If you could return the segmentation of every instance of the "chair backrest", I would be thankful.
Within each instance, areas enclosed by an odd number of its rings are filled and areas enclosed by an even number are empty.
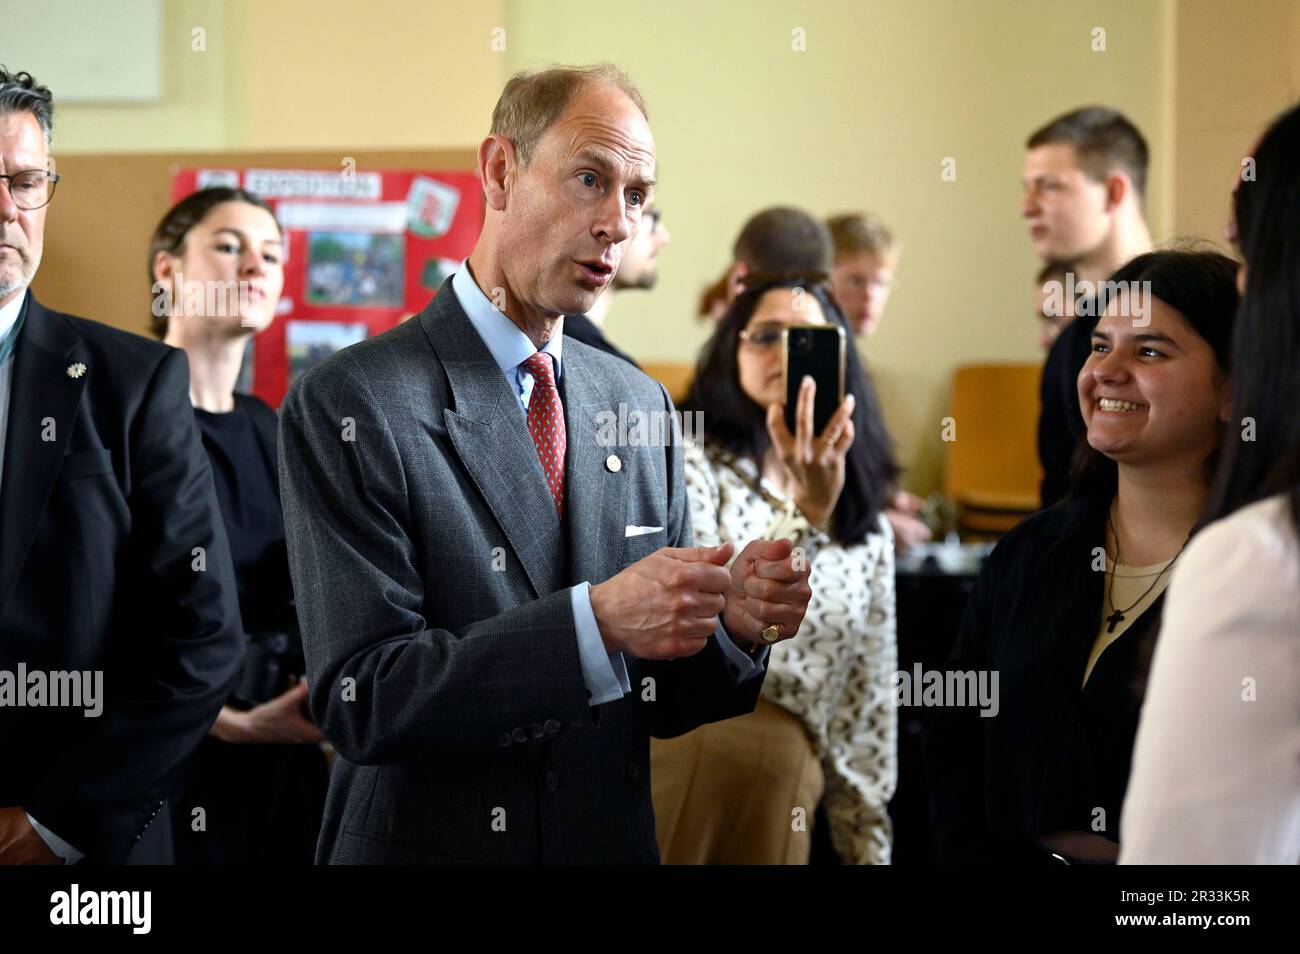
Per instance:
[[[647,375],[663,384],[675,404],[680,404],[688,394],[693,379],[694,365],[685,363],[644,363],[641,367]]]
[[[1038,509],[1042,474],[1037,452],[1037,427],[1040,410],[1040,364],[1000,364],[959,366],[954,375],[950,408],[954,439],[945,440],[944,493],[961,507],[1028,513]]]

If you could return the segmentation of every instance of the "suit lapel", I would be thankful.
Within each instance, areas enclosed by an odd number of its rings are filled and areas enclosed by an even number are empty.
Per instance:
[[[14,351],[3,473],[0,477],[0,616],[8,602],[44,511],[73,429],[86,380],[97,371],[80,352],[81,339],[60,316],[48,312],[28,293],[24,322]],[[83,374],[75,378],[69,375],[68,368],[79,359],[88,366]]]
[[[561,528],[531,436],[510,385],[459,304],[449,279],[418,319],[447,376],[451,392],[450,406],[445,409],[444,418],[451,442],[487,506],[497,520],[539,597],[561,588],[564,581]]]
[[[627,509],[631,462],[622,448],[602,446],[597,439],[598,415],[602,412],[617,413],[617,396],[610,395],[585,362],[582,347],[566,341],[562,378],[568,445],[566,463],[566,518],[568,523],[570,564],[574,581],[602,582],[621,568],[610,564],[610,555],[621,553]],[[619,458],[619,470],[611,470],[607,464],[612,454]]]

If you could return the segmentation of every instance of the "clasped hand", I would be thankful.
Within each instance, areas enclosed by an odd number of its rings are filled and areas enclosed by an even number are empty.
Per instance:
[[[646,659],[668,659],[690,656],[700,651],[714,632],[720,616],[728,635],[739,644],[765,644],[762,634],[767,626],[777,626],[780,640],[795,636],[802,622],[811,594],[808,564],[788,540],[757,540],[749,542],[728,568],[734,547],[730,542],[714,547],[662,548],[590,590],[592,608],[607,649]]]

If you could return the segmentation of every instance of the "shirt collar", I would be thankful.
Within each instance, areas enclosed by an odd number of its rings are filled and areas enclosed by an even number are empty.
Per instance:
[[[524,332],[501,311],[496,308],[479,287],[465,260],[451,279],[452,289],[459,303],[503,373],[509,375],[538,350]],[[563,326],[562,321],[557,329],[560,333],[553,335],[541,350],[552,356],[557,381],[562,373],[561,357],[562,353]]]
[[[4,336],[8,334],[21,312],[28,293],[25,291],[7,305],[0,307],[0,340],[3,340]]]

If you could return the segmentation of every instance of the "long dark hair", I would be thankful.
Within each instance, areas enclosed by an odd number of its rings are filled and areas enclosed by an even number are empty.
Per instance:
[[[1295,161],[1300,144],[1300,110],[1297,106],[1274,121],[1253,153],[1255,178],[1239,182],[1233,201],[1238,241],[1248,269],[1234,340],[1236,360],[1232,384],[1232,420],[1239,439],[1247,418],[1254,422],[1254,440],[1234,439],[1226,441],[1207,511],[1208,519],[1221,518],[1250,503],[1281,492],[1289,496],[1290,516],[1296,535],[1300,538],[1300,169]]]
[[[156,227],[150,242],[147,265],[151,290],[155,283],[153,268],[157,252],[164,251],[177,256],[183,253],[186,238],[191,229],[205,218],[212,209],[227,202],[243,202],[265,210],[275,218],[274,211],[263,199],[251,192],[241,188],[220,186],[202,189],[194,192],[179,201],[165,214]],[[166,338],[170,316],[151,314],[151,332],[160,339]]]
[[[1151,296],[1179,312],[1196,333],[1206,341],[1214,352],[1220,370],[1226,377],[1232,364],[1232,334],[1238,302],[1235,280],[1237,266],[1233,260],[1216,251],[1193,248],[1154,250],[1130,260],[1111,275],[1108,281],[1129,287],[1128,282],[1150,282]],[[1088,445],[1086,434],[1079,439],[1071,465],[1071,497],[1110,501],[1116,492],[1118,469],[1116,462]],[[1210,484],[1219,455],[1218,449],[1206,460],[1205,481]]]
[[[878,517],[886,507],[889,493],[900,472],[872,383],[853,345],[853,336],[823,283],[804,278],[785,276],[752,281],[730,306],[699,355],[692,387],[684,408],[701,412],[704,437],[738,456],[750,459],[761,474],[763,457],[771,443],[766,428],[766,410],[748,397],[740,386],[737,356],[741,331],[748,325],[763,295],[772,289],[802,287],[818,301],[828,321],[838,323],[846,333],[846,391],[857,399],[852,418],[856,436],[846,455],[845,484],[832,516],[830,536],[844,546],[859,543],[877,529]]]

